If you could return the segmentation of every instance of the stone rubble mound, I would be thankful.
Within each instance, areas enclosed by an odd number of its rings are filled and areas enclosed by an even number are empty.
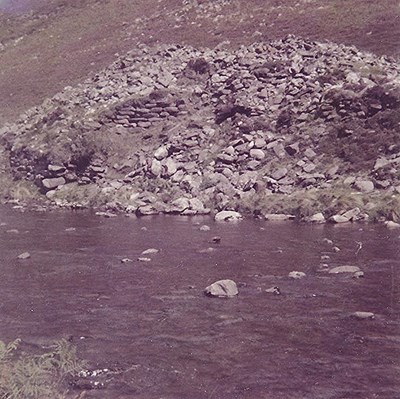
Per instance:
[[[250,199],[275,194],[289,195],[303,190],[328,188],[341,183],[361,192],[382,191],[400,193],[400,66],[394,60],[362,52],[353,47],[326,42],[322,43],[289,36],[282,40],[258,43],[233,50],[220,47],[213,49],[198,49],[178,45],[151,47],[142,46],[119,58],[109,67],[75,87],[68,87],[38,107],[30,109],[13,124],[4,125],[0,134],[15,179],[34,181],[44,195],[58,205],[71,206],[102,205],[142,215],[164,212],[190,215],[209,212],[210,208],[218,210],[235,210]]]

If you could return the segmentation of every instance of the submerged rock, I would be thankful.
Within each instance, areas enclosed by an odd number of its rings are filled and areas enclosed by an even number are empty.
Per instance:
[[[233,280],[227,279],[223,280],[221,280],[217,281],[209,286],[205,288],[205,294],[210,296],[217,297],[233,297],[237,295],[238,295],[238,289],[236,284]]]
[[[306,277],[306,273],[298,271],[293,271],[288,274],[289,279],[290,278],[295,279],[301,279],[305,277]]]
[[[25,252],[19,255],[18,256],[17,258],[21,260],[24,260],[30,258],[31,256],[29,252]]]
[[[212,247],[208,247],[208,248],[201,249],[197,252],[202,254],[207,253],[211,253],[215,251],[216,249]]]
[[[349,273],[353,273],[360,272],[361,270],[359,267],[350,265],[343,265],[345,266],[340,266],[332,268],[329,272],[331,274]]]
[[[280,295],[281,293],[281,291],[279,287],[275,286],[270,288],[269,288],[264,291],[267,293],[271,293],[276,295]]]
[[[370,312],[359,311],[355,312],[350,316],[356,319],[364,320],[366,319],[370,319],[370,320],[375,318],[375,314],[371,312]]]
[[[100,216],[102,217],[109,218],[116,217],[117,215],[111,212],[106,211],[102,212],[104,211],[100,211],[95,213],[96,216]]]
[[[133,262],[133,260],[129,258],[123,258],[122,260],[121,258],[121,263],[128,263]]]
[[[159,249],[154,248],[150,248],[145,250],[140,254],[143,255],[155,254],[159,252]]]

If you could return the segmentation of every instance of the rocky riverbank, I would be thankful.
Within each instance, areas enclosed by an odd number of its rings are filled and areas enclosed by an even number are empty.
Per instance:
[[[283,40],[258,43],[233,50],[220,46],[213,49],[199,49],[177,45],[152,47],[142,46],[119,58],[109,67],[75,87],[67,87],[57,95],[23,114],[15,123],[6,125],[1,129],[2,189],[4,200],[37,201],[40,197],[57,206],[99,208],[104,211],[135,213],[139,215],[170,213],[190,215],[229,210],[270,218],[277,214],[312,222],[363,220],[400,220],[400,140],[400,66],[395,60],[362,52],[353,47],[289,36]]]

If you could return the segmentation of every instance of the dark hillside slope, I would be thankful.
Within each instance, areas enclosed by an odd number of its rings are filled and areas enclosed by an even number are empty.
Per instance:
[[[122,54],[136,47],[138,43],[153,44],[161,43],[186,44],[202,47],[213,47],[222,42],[229,42],[231,47],[263,40],[282,38],[289,34],[314,39],[327,39],[338,43],[355,44],[361,49],[372,51],[377,54],[398,55],[400,48],[400,8],[397,0],[366,1],[362,0],[345,1],[341,0],[185,0],[40,0],[24,1],[15,1],[13,13],[9,8],[0,15],[0,56],[1,62],[0,85],[0,123],[15,118],[19,113],[53,95],[67,85],[75,85],[92,72],[101,70],[113,61],[116,53]],[[31,10],[21,15],[21,10]]]

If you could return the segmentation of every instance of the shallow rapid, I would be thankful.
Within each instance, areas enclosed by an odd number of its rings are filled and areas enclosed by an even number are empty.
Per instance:
[[[0,211],[0,266],[1,272],[0,339],[7,342],[20,337],[26,346],[40,348],[60,338],[67,338],[77,346],[79,356],[87,361],[92,369],[109,369],[102,389],[87,390],[84,398],[191,399],[265,398],[284,399],[396,398],[400,391],[400,321],[399,317],[400,233],[380,225],[357,224],[316,226],[248,220],[235,223],[217,223],[208,217],[170,217],[166,216],[131,218],[121,216],[105,219],[88,212],[28,212],[2,207]],[[231,300],[204,297],[203,289],[218,279],[233,279],[239,286],[239,295]],[[355,278],[348,274],[329,274],[326,270],[343,265],[359,266],[365,277]],[[373,312],[376,318],[361,320],[350,316],[356,311]],[[158,253],[144,255],[149,261],[137,261],[143,251],[150,248],[159,249]],[[301,279],[289,279],[290,271],[301,271],[307,275]],[[279,286],[280,296],[265,290]],[[27,259],[16,259],[24,251],[32,255]],[[220,243],[211,242],[216,235],[222,239]],[[199,229],[205,224],[211,228],[208,232]]]

